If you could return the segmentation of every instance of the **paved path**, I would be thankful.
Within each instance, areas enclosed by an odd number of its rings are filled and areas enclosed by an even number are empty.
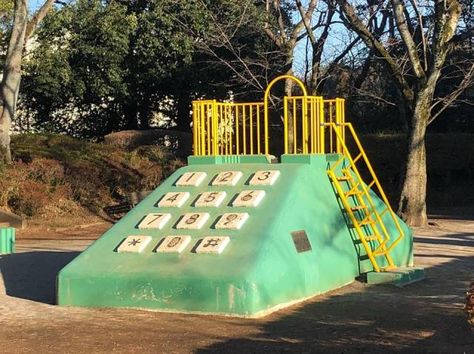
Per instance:
[[[89,244],[92,240],[64,239],[55,240],[33,239],[18,241],[17,254],[0,257],[0,353],[83,353],[133,352],[148,353],[215,352],[256,353],[273,352],[370,353],[393,352],[422,353],[474,353],[474,333],[468,329],[462,309],[464,293],[470,280],[474,278],[474,221],[439,219],[436,227],[416,230],[415,251],[417,265],[426,267],[427,280],[402,288],[387,286],[369,286],[356,282],[348,286],[258,320],[252,320],[207,316],[168,314],[138,310],[67,308],[54,305],[55,278],[58,271]]]

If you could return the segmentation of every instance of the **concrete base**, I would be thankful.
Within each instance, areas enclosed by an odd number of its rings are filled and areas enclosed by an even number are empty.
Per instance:
[[[406,285],[423,280],[425,277],[424,269],[419,267],[399,267],[393,270],[382,272],[370,272],[366,273],[366,277],[365,281],[369,284],[391,284],[400,287],[406,286]]]

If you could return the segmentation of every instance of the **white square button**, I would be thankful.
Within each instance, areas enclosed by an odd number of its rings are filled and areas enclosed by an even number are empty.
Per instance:
[[[163,241],[160,245],[156,250],[156,252],[163,253],[181,253],[187,246],[190,242],[191,240],[191,236],[185,235],[179,235],[175,236],[169,236],[165,237]]]
[[[211,185],[218,185],[235,186],[242,176],[244,174],[240,171],[226,171],[219,173],[214,179]]]
[[[177,186],[199,186],[206,177],[208,175],[204,172],[186,172],[180,177],[176,183]]]
[[[162,229],[165,225],[171,218],[171,214],[167,213],[151,213],[144,217],[143,219],[138,226],[139,229]]]
[[[207,213],[186,213],[181,219],[175,228],[180,229],[201,229],[206,222],[209,218],[209,214]]]
[[[190,196],[190,192],[170,192],[172,193],[168,193],[163,196],[158,204],[158,207],[181,207],[186,201]]]
[[[204,237],[199,245],[196,249],[195,253],[215,253],[219,254],[223,252],[223,251],[229,243],[231,239],[227,236],[207,236],[209,237]]]
[[[151,236],[143,236],[133,235],[131,236],[127,236],[127,237],[120,245],[117,249],[117,252],[122,253],[127,253],[125,252],[134,253],[139,253],[143,251],[150,242],[151,242],[152,238]]]
[[[249,183],[251,185],[273,185],[275,181],[276,181],[280,174],[280,171],[276,170],[272,170],[270,171],[257,171],[252,178]]]
[[[265,195],[265,191],[261,190],[245,190],[238,194],[237,198],[232,202],[232,206],[237,207],[257,207]]]
[[[248,219],[249,215],[248,213],[226,213],[222,215],[221,216],[215,226],[216,229],[226,229],[239,230],[245,222]]]
[[[214,191],[212,192],[208,192],[202,193],[198,199],[195,203],[196,208],[197,207],[217,207],[222,203],[226,196],[226,192],[224,191]]]

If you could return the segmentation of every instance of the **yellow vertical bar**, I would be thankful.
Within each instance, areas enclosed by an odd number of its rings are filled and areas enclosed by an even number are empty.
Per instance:
[[[242,126],[243,144],[243,154],[246,155],[247,149],[247,139],[246,124],[245,119],[246,121],[246,105],[242,105]]]
[[[249,108],[249,119],[250,137],[250,153],[252,156],[254,152],[253,133],[253,105],[250,105]]]
[[[240,151],[240,141],[239,124],[239,106],[237,105],[235,106],[236,116],[236,154],[239,155]]]
[[[216,102],[216,100],[213,101],[212,120],[213,140],[213,156],[218,155],[218,147],[219,143],[218,134],[218,124],[219,120],[218,111],[218,106]]]
[[[320,144],[319,152],[323,154],[325,153],[325,127],[323,124],[325,123],[324,114],[324,102],[322,98],[322,97],[318,99],[319,111],[319,127],[318,125],[319,133],[319,146]]]
[[[311,149],[310,153],[312,154],[316,153],[316,144],[314,132],[314,127],[316,126],[316,122],[314,120],[316,112],[315,110],[314,101],[314,97],[311,97],[310,101],[309,102],[309,118],[310,126],[309,128],[311,132]]]
[[[303,118],[302,126],[302,130],[303,140],[302,142],[303,146],[303,154],[307,154],[308,152],[308,131],[307,110],[307,105],[306,96],[303,96],[301,100],[302,102],[302,120]]]
[[[293,109],[292,113],[293,119],[293,154],[297,154],[297,131],[296,127],[297,123],[297,114],[296,103],[296,99],[292,98],[293,102]]]
[[[233,117],[234,119],[232,120],[231,120],[231,124],[232,130],[230,131],[229,148],[229,154],[232,155],[233,155],[233,137],[235,133],[235,120],[235,116],[233,112],[234,105],[232,105],[229,107],[230,113],[231,111],[230,115],[231,119]]]
[[[260,154],[261,152],[261,144],[260,127],[260,106],[257,106],[257,142],[257,154]]]
[[[200,155],[203,156],[205,155],[205,112],[206,104],[203,103],[201,106],[200,121],[200,136],[199,138],[201,139],[200,150]]]
[[[284,99],[284,154],[288,154],[289,139],[288,138],[288,97],[285,96]]]
[[[193,124],[193,155],[197,156],[196,155],[197,143],[196,139],[197,139],[196,123],[197,119],[197,113],[196,111],[197,103],[193,102],[192,105],[193,116],[192,120]]]
[[[229,106],[227,105],[225,106],[226,124],[225,132],[226,136],[225,153],[227,155],[229,155],[229,145],[231,137],[231,116],[229,113]]]

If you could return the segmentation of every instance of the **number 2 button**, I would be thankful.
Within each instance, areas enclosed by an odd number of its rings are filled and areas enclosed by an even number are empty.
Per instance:
[[[235,186],[240,178],[242,177],[242,172],[238,171],[226,171],[218,174],[215,178],[212,183],[212,185],[222,185]]]

